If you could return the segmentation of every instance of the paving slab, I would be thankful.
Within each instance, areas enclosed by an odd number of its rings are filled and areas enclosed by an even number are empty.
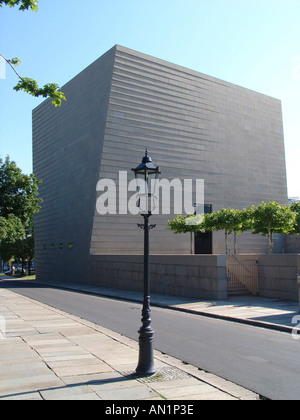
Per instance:
[[[97,393],[93,392],[89,386],[74,386],[72,387],[65,387],[46,390],[41,390],[40,394],[42,399],[55,401],[60,400],[101,400]]]

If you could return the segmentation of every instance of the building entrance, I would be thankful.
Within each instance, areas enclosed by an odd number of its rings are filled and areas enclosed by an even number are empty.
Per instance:
[[[212,232],[201,233],[199,232],[195,234],[195,254],[212,254],[213,250],[213,247]],[[205,214],[213,213],[212,212],[212,205],[208,204],[204,204],[204,210]]]

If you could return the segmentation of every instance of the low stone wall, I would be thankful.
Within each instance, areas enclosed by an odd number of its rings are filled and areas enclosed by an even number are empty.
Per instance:
[[[258,264],[258,284],[259,296],[262,297],[273,298],[285,300],[298,300],[297,278],[297,274],[300,273],[300,254],[281,254],[265,255],[259,254],[257,255],[240,255],[236,257],[241,261],[246,260],[256,260]]]
[[[151,255],[150,264],[151,292],[176,296],[213,300],[227,299],[227,264],[225,255]],[[121,255],[101,255],[96,256],[91,256],[91,268],[90,279],[93,284],[102,286],[128,290],[141,291],[143,290],[144,265],[143,256]]]
[[[286,235],[286,252],[289,253],[300,253],[300,235]]]
[[[223,255],[151,255],[150,264],[151,292],[170,295],[210,300],[219,300],[227,298],[227,257]],[[144,263],[142,255],[99,255],[90,257],[84,272],[79,274],[70,272],[66,263],[58,270],[56,266],[64,261],[53,260],[53,270],[44,273],[37,270],[37,278],[44,281],[53,280],[55,272],[55,279],[64,282],[76,282],[135,291],[143,291]],[[276,254],[272,255],[258,254],[236,255],[240,261],[256,260],[258,265],[258,284],[259,296],[263,297],[287,300],[298,300],[297,279],[297,274],[300,274],[300,254]],[[70,264],[70,271],[74,266]]]
[[[298,300],[297,277],[297,273],[300,273],[300,254],[287,254],[285,255],[264,255],[258,256],[259,270],[259,296],[265,297],[276,298],[286,300]]]

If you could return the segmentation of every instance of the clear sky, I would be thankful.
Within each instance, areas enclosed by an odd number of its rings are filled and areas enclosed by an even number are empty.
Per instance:
[[[0,10],[0,52],[8,58],[18,57],[23,61],[18,70],[22,76],[34,78],[42,85],[49,82],[64,84],[112,47],[117,44],[202,72],[282,100],[285,138],[289,196],[300,196],[300,55],[300,0],[82,0],[39,0],[39,9],[37,13],[29,11],[23,12],[3,6]],[[0,157],[9,155],[26,174],[32,172],[32,136],[31,119],[32,111],[42,100],[12,90],[17,81],[16,75],[6,66],[6,79],[0,79]]]

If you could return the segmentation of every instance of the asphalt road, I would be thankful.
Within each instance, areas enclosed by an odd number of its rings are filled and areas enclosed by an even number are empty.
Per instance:
[[[152,311],[152,325],[155,331],[155,348],[161,351],[240,385],[272,400],[300,400],[300,341],[293,340],[290,334],[278,332],[180,312],[154,307]],[[8,282],[0,282],[0,286],[42,302],[54,307],[83,318],[115,331],[133,339],[138,339],[138,330],[140,326],[141,310],[141,305],[134,303],[53,288],[32,286]]]

